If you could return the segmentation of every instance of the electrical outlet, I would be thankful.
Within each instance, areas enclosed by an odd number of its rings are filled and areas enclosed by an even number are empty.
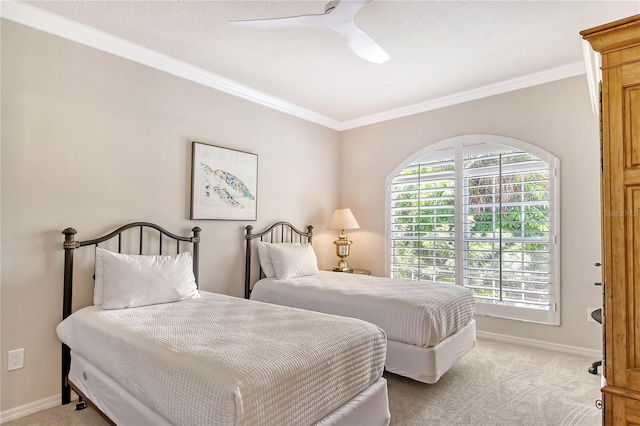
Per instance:
[[[19,350],[8,351],[8,371],[19,369],[24,367],[24,349],[17,349]]]
[[[597,321],[593,318],[592,313],[593,312],[601,308],[588,308],[588,322],[597,323]]]

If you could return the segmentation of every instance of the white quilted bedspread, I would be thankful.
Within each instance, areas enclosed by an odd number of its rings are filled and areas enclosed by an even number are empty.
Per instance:
[[[57,332],[60,339],[77,353],[91,361],[139,399],[173,424],[196,425],[311,425],[359,393],[381,377],[385,360],[386,342],[384,332],[374,325],[361,321],[249,301],[222,295],[212,295],[202,298],[132,309],[106,310],[93,306],[79,310],[58,325]]]
[[[256,283],[251,294],[251,299],[265,302],[357,318],[379,325],[386,333],[387,339],[423,347],[434,346],[469,323],[475,312],[475,304],[471,291],[461,286],[444,283],[402,280],[356,274],[321,271],[316,275],[301,277],[288,280],[278,280],[273,278],[263,279]]]

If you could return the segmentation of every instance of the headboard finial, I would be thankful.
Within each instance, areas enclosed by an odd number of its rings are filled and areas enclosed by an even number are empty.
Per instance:
[[[74,249],[79,247],[79,243],[75,241],[74,240],[74,235],[78,232],[73,228],[67,228],[62,232],[65,236],[65,240],[63,243],[63,247],[65,250],[70,249]]]
[[[195,243],[199,243],[200,241],[200,236],[201,228],[197,226],[193,228],[192,227],[193,237],[191,238],[191,242]]]

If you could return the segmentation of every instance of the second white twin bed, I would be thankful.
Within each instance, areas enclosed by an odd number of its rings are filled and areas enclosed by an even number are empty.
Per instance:
[[[475,346],[476,336],[474,316],[475,304],[471,291],[461,286],[445,283],[403,280],[327,271],[318,271],[316,258],[310,245],[312,236],[311,227],[305,232],[299,231],[287,222],[279,222],[259,233],[253,233],[251,227],[247,227],[247,276],[245,293],[253,300],[360,319],[375,324],[385,331],[388,340],[385,370],[426,383],[434,383],[463,356]],[[253,239],[259,239],[256,243],[260,267],[259,279],[253,286],[250,276],[252,243]]]

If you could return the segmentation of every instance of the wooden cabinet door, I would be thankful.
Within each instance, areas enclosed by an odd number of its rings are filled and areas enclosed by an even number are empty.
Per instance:
[[[640,46],[614,52],[603,57],[603,122],[604,140],[603,153],[604,159],[603,182],[604,271],[605,288],[607,349],[606,358],[606,375],[609,386],[640,392],[640,338],[640,294],[640,62],[633,62],[640,59]]]
[[[629,18],[582,32],[583,37],[590,42],[594,49],[602,54],[602,153],[603,159],[602,182],[602,212],[604,308],[604,331],[605,349],[604,372],[607,384],[603,389],[604,399],[604,419],[606,425],[640,424],[640,14]]]

